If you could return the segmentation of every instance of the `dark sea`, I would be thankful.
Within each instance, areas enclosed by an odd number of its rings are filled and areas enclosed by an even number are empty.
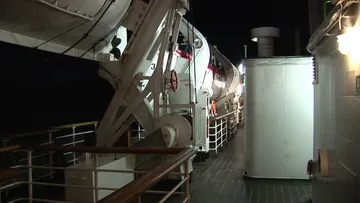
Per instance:
[[[105,80],[98,76],[97,71],[99,65],[97,62],[66,56],[61,56],[51,53],[0,42],[0,61],[1,65],[0,84],[1,97],[0,110],[2,119],[1,120],[0,135],[40,130],[52,126],[82,122],[93,121],[101,119],[113,95],[114,91],[110,84]]]

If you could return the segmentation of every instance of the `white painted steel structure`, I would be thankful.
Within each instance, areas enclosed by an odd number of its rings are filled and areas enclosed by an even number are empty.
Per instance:
[[[247,59],[243,62],[246,69],[245,114],[245,147],[247,176],[257,178],[308,179],[306,168],[307,162],[312,158],[313,146],[314,102],[314,88],[312,84],[313,62],[311,57],[277,57],[269,59],[262,58],[254,59]]]

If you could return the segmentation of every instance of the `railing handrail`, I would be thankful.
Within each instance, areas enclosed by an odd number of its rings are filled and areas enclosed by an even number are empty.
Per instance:
[[[15,145],[9,146],[0,148],[0,153],[4,152],[17,151],[28,151],[49,152],[53,151],[60,152],[75,152],[92,153],[96,153],[100,154],[105,153],[131,154],[176,154],[188,148],[176,148],[154,147],[94,147],[72,146],[35,146]]]
[[[176,154],[183,151],[185,149],[189,149],[187,148],[177,148],[155,147],[94,147],[72,146],[45,146],[47,145],[41,146],[28,146],[22,145],[15,150],[20,151],[34,151],[49,152],[53,151],[60,152],[72,152],[95,153],[100,154],[104,153],[108,153],[129,154]]]
[[[210,117],[210,120],[217,120],[228,116],[232,114],[237,113],[238,110],[239,112],[238,108],[237,110],[232,111],[225,114],[212,117]]]
[[[12,146],[1,147],[0,149],[0,153],[14,151],[20,149],[20,145],[10,145]]]
[[[182,150],[181,152],[177,154],[172,158],[159,165],[152,170],[136,179],[125,186],[117,190],[108,196],[98,202],[99,203],[127,203],[133,201],[140,195],[149,188],[153,186],[158,182],[166,175],[168,174],[183,163],[187,161],[196,154],[196,150],[191,148],[187,148]]]
[[[183,184],[186,183],[186,197],[185,201],[190,198],[189,182],[190,178],[189,173],[189,160],[196,154],[196,150],[192,148],[178,148],[156,147],[97,147],[71,146],[57,146],[51,144],[53,134],[50,133],[59,131],[63,129],[73,128],[72,135],[76,135],[75,127],[94,125],[98,125],[96,120],[91,122],[87,122],[67,125],[58,126],[47,130],[13,135],[13,137],[23,137],[49,134],[49,140],[48,145],[30,145],[24,144],[12,145],[0,148],[0,153],[7,152],[26,151],[28,158],[28,166],[29,188],[29,200],[33,199],[32,194],[32,185],[37,182],[33,182],[32,171],[36,166],[32,168],[32,152],[48,152],[51,154],[54,152],[90,153],[95,154],[95,162],[97,164],[98,154],[173,154],[172,158],[169,159],[142,175],[122,188],[117,190],[115,187],[113,190],[114,192],[100,201],[100,203],[112,203],[119,202],[126,203],[140,196],[171,172],[178,167],[184,165],[185,169],[185,174],[180,173],[181,179],[180,183],[170,191],[159,191],[162,192],[167,192],[165,197],[159,202],[163,202],[168,198]],[[1,170],[3,178],[12,177],[12,175],[17,175],[18,168],[12,167],[2,171]],[[95,190],[99,189],[95,186]],[[94,173],[97,173],[96,168]]]
[[[37,131],[27,132],[15,134],[10,134],[9,137],[12,138],[17,138],[28,137],[38,135],[42,135],[55,132],[59,131],[59,129],[47,129],[49,130],[45,130]]]
[[[133,181],[122,188],[116,190],[110,195],[98,202],[99,203],[127,203],[137,198],[175,169],[184,163],[185,167],[185,178],[163,198],[163,202],[173,194],[177,188],[186,182],[187,186],[186,199],[189,199],[190,191],[188,187],[189,183],[189,171],[188,160],[196,154],[196,150],[192,148],[177,148],[155,147],[87,147],[65,146],[20,146],[16,145],[9,147],[5,147],[10,151],[27,151],[30,160],[32,151],[49,151],[66,152],[70,151],[75,152],[87,152],[97,154],[105,153],[133,154],[173,154],[174,156]],[[31,174],[33,169],[30,161],[29,174]],[[10,170],[19,170],[16,168],[10,168]],[[35,184],[35,182],[30,181],[29,184]],[[8,174],[3,173],[4,176]],[[28,176],[32,179],[31,175]]]
[[[99,121],[88,121],[90,122],[85,122],[70,124],[62,125],[53,127],[53,129],[62,129],[69,128],[78,127],[90,125],[94,125],[99,123]]]
[[[28,132],[12,134],[11,133],[8,137],[12,138],[21,137],[27,137],[31,136],[42,135],[59,131],[63,129],[86,126],[91,125],[95,125],[99,123],[98,121],[91,121],[89,122],[85,122],[69,124],[56,126],[47,128],[44,130]]]

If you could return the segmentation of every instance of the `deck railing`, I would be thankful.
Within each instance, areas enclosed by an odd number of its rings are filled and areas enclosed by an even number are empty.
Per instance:
[[[196,152],[194,149],[182,148],[142,148],[138,147],[130,148],[119,148],[115,147],[107,148],[102,147],[46,146],[18,146],[1,147],[0,152],[26,152],[28,158],[27,164],[10,168],[0,174],[14,170],[21,169],[27,169],[27,181],[21,181],[19,184],[27,185],[28,193],[26,197],[18,198],[8,202],[15,202],[26,201],[31,203],[36,202],[70,203],[62,199],[47,199],[34,196],[34,190],[35,186],[42,186],[72,188],[78,188],[94,190],[94,198],[95,202],[106,203],[124,203],[131,202],[135,200],[140,200],[143,193],[164,194],[164,197],[158,202],[164,202],[173,194],[181,194],[185,195],[184,202],[190,202],[190,185],[189,167],[188,165],[190,158],[194,156]],[[174,154],[171,158],[149,171],[123,170],[100,169],[98,165],[99,159],[99,154]],[[32,163],[32,156],[34,152],[68,152],[87,153],[94,154],[93,159],[94,166],[92,169],[86,168],[57,167],[45,166],[37,166]],[[52,183],[39,181],[33,179],[33,170],[38,169],[62,170],[67,171],[71,170],[84,171],[92,171],[94,174],[94,185],[76,185]],[[99,186],[98,179],[98,172],[121,173],[127,173],[140,174],[142,175],[128,184],[121,188],[111,188]],[[180,176],[180,181],[174,188],[169,191],[160,191],[148,190],[154,185],[170,173]],[[101,200],[99,197],[99,190],[115,191]],[[171,172],[179,167],[184,165],[184,172],[176,173]],[[183,185],[185,185],[185,192],[176,192]]]
[[[0,148],[0,156],[12,156],[14,162],[6,168],[0,169],[0,203],[2,195],[1,195],[21,186],[27,185],[28,195],[5,202],[43,202],[66,203],[65,199],[37,198],[34,194],[36,187],[43,186],[69,188],[80,188],[94,190],[96,195],[101,190],[115,192],[110,196],[100,201],[102,202],[126,202],[131,199],[140,199],[142,193],[161,194],[166,195],[158,202],[163,202],[172,195],[177,195],[181,194],[185,195],[185,202],[188,202],[190,198],[189,181],[189,172],[188,161],[196,152],[191,149],[167,148],[112,148],[84,147],[85,140],[86,136],[93,134],[97,126],[98,122],[95,121],[54,127],[47,130],[19,134],[7,136],[2,140],[4,147]],[[53,178],[56,172],[61,171],[82,170],[69,167],[78,163],[80,154],[91,153],[93,154],[92,162],[97,163],[102,155],[107,154],[113,155],[115,160],[117,158],[116,154],[136,154],[140,153],[153,154],[173,154],[173,158],[169,159],[157,167],[150,171],[122,170],[113,170],[99,169],[97,166],[92,169],[85,169],[82,171],[87,172],[91,171],[95,174],[103,172],[142,175],[123,188],[105,188],[98,185],[89,186],[79,185],[72,185],[60,183],[54,183]],[[169,191],[159,191],[149,190],[149,188],[174,169],[180,167],[180,164],[184,170],[180,173],[171,172],[170,174],[180,176],[180,181],[175,188]],[[54,155],[60,155],[64,161],[61,166],[55,164]],[[186,192],[178,192],[177,189],[185,184]],[[140,188],[136,188],[140,180],[142,184]],[[29,141],[21,142],[20,140],[26,139]],[[99,196],[95,195],[97,200],[99,200]]]
[[[86,122],[52,127],[45,130],[1,136],[4,148],[0,148],[0,151],[15,147],[22,143],[32,143],[33,145],[48,146],[52,145],[65,146],[84,146],[87,136],[93,135],[97,127],[98,121],[92,121],[90,122]],[[55,165],[54,152],[33,152],[31,162],[39,166],[44,166],[51,167]],[[26,165],[29,162],[27,154],[18,152],[16,155],[11,153],[4,156],[11,158],[11,163],[6,163],[7,167],[17,168],[22,165]],[[65,152],[61,154],[63,162],[62,166],[66,167],[77,163],[80,154],[75,152]],[[37,169],[33,174],[33,180],[48,179],[53,180],[54,170],[50,168],[49,170]],[[19,181],[13,181],[11,180],[0,185],[0,190],[4,191],[21,185]],[[20,170],[19,176],[22,177],[27,174],[27,170]],[[5,163],[0,163],[3,168]]]
[[[209,132],[209,151],[213,152],[215,156],[216,154],[217,156],[219,148],[221,148],[236,134],[237,124],[238,123],[237,119],[239,112],[240,111],[236,110],[220,116],[211,117],[210,119]]]

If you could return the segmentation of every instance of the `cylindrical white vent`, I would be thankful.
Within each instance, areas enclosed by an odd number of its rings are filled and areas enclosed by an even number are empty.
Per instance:
[[[251,30],[252,41],[257,42],[258,42],[258,57],[270,57],[274,55],[274,38],[278,38],[279,36],[279,29],[274,27],[258,27],[260,28],[255,28]]]
[[[274,54],[273,38],[269,37],[265,37],[263,38],[259,38],[258,41],[258,57],[266,57],[273,56]]]

